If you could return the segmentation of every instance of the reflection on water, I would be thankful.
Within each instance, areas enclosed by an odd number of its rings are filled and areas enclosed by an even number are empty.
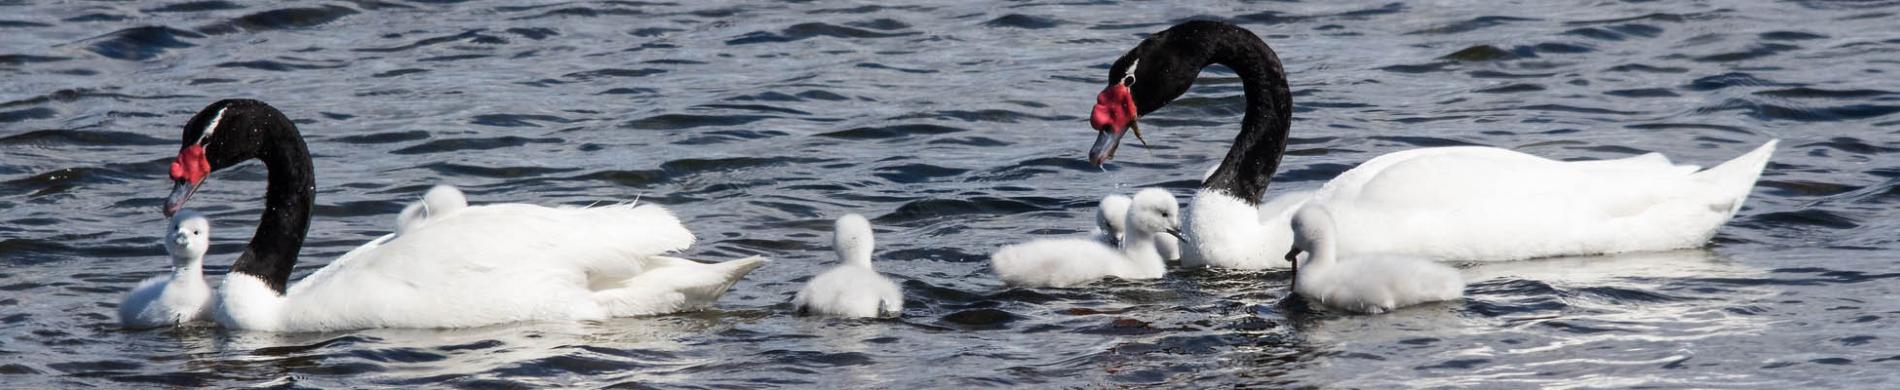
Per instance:
[[[1900,337],[1890,337],[1900,244],[1900,92],[1891,2],[1600,2],[1575,4],[1247,2],[1091,3],[560,3],[395,0],[297,4],[197,1],[0,3],[0,264],[0,385],[22,388],[209,386],[534,388],[541,387],[1402,387],[1895,387]],[[1295,98],[1293,139],[1273,193],[1308,189],[1374,155],[1423,146],[1489,144],[1562,159],[1627,157],[1654,150],[1681,162],[1720,162],[1772,137],[1785,140],[1755,194],[1707,250],[1465,265],[1468,298],[1368,317],[1306,312],[1280,303],[1289,281],[1285,272],[1179,271],[1160,281],[1108,282],[1073,290],[1012,289],[995,281],[983,259],[998,246],[1030,237],[1084,234],[1101,195],[1159,185],[1184,198],[1232,140],[1245,98],[1232,71],[1211,68],[1183,99],[1142,119],[1149,147],[1132,147],[1106,168],[1088,165],[1085,117],[1108,63],[1144,35],[1189,18],[1241,23],[1269,40],[1285,63]],[[388,230],[392,214],[438,181],[462,186],[474,203],[584,204],[638,198],[672,208],[701,239],[688,258],[773,257],[706,313],[581,323],[529,323],[456,330],[387,330],[281,335],[203,329],[122,331],[112,316],[120,293],[167,266],[154,229],[181,123],[204,105],[223,97],[263,98],[295,118],[315,156],[318,206],[299,275]],[[878,265],[908,292],[904,317],[881,322],[793,317],[784,302],[831,259],[828,230],[834,217],[853,212],[871,216],[879,230]],[[253,163],[224,172],[193,202],[218,224],[207,274],[220,279],[260,213],[264,171]]]
[[[1770,320],[1735,311],[1735,307],[1772,298],[1782,292],[1762,282],[1767,272],[1730,261],[1707,249],[1473,264],[1463,272],[1471,284],[1465,301],[1419,306],[1386,316],[1329,318],[1300,327],[1306,341],[1337,352],[1323,361],[1372,374],[1339,380],[1348,386],[1406,382],[1438,386],[1464,386],[1513,383],[1533,386],[1581,384],[1623,386],[1651,383],[1695,385],[1665,373],[1647,374],[1629,372],[1649,367],[1677,365],[1694,357],[1694,350],[1681,348],[1710,339],[1742,339],[1764,336]],[[1432,349],[1433,364],[1415,367],[1416,362],[1392,362],[1380,357],[1393,355],[1393,350]],[[1616,378],[1552,377],[1539,374],[1556,369],[1615,373]],[[1415,370],[1457,372],[1452,375],[1415,383]]]

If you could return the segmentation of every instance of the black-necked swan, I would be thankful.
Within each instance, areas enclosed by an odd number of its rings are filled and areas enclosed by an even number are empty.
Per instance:
[[[1167,105],[1186,91],[1204,66],[1222,63],[1242,79],[1247,104],[1241,130],[1222,161],[1187,205],[1184,232],[1190,244],[1183,248],[1183,265],[1249,269],[1288,267],[1282,256],[1290,240],[1285,218],[1309,199],[1325,201],[1350,232],[1341,234],[1341,253],[1391,253],[1473,261],[1498,260],[1683,248],[1703,245],[1739,208],[1765,164],[1775,142],[1715,168],[1697,173],[1695,167],[1673,165],[1659,155],[1589,162],[1561,162],[1499,148],[1453,147],[1412,149],[1381,156],[1341,175],[1317,191],[1261,205],[1260,200],[1283,155],[1292,113],[1286,77],[1275,52],[1249,30],[1226,23],[1193,20],[1152,35],[1115,62],[1109,71],[1110,84],[1099,94],[1090,121],[1099,133],[1089,158],[1098,165],[1111,158],[1124,133],[1137,130],[1137,118]],[[1364,220],[1378,223],[1344,223]]]
[[[1499,148],[1481,147],[1447,147],[1406,150],[1377,157],[1347,171],[1310,194],[1306,202],[1325,204],[1339,223],[1338,247],[1342,255],[1369,253],[1397,253],[1441,260],[1499,261],[1570,255],[1590,255],[1702,247],[1741,208],[1779,141],[1771,140],[1743,155],[1704,171],[1693,165],[1676,165],[1657,153],[1622,159],[1564,162]]]
[[[1005,282],[1011,285],[1030,287],[1070,287],[1089,283],[1108,277],[1127,279],[1155,279],[1165,275],[1165,264],[1155,246],[1155,237],[1159,234],[1179,235],[1180,221],[1177,202],[1174,197],[1164,190],[1151,188],[1137,192],[1125,221],[1126,233],[1119,249],[1091,239],[1045,239],[1002,247],[991,256],[991,269]]]
[[[212,292],[203,275],[203,259],[209,247],[209,221],[197,213],[186,210],[176,214],[170,221],[162,243],[172,261],[172,273],[147,279],[129,292],[118,306],[121,324],[126,328],[139,329],[173,326],[207,320],[214,304]]]
[[[1365,314],[1377,314],[1416,304],[1457,299],[1462,297],[1465,284],[1458,270],[1426,258],[1400,255],[1364,255],[1341,257],[1336,249],[1340,231],[1325,205],[1309,205],[1300,209],[1291,222],[1294,248],[1307,252],[1306,259],[1295,263],[1293,291],[1308,300],[1336,309]],[[1293,253],[1289,252],[1286,261],[1294,261]]]
[[[1104,197],[1098,204],[1096,216],[1096,228],[1092,234],[1095,240],[1111,246],[1120,247],[1125,229],[1124,224],[1132,199],[1127,196],[1118,194],[1113,194]],[[1167,261],[1178,261],[1180,257],[1180,250],[1179,241],[1174,235],[1160,234],[1155,237],[1156,249],[1163,259]]]
[[[536,320],[589,320],[620,316],[661,314],[706,308],[738,280],[765,262],[760,256],[709,265],[662,255],[688,248],[696,238],[662,206],[625,204],[599,207],[548,207],[525,204],[493,204],[470,206],[444,215],[428,215],[427,222],[399,236],[390,234],[354,249],[291,286],[288,281],[309,226],[315,183],[309,151],[295,125],[277,109],[256,100],[233,99],[212,103],[184,125],[181,150],[170,171],[176,187],[164,205],[168,216],[183,206],[211,173],[256,158],[267,170],[266,206],[259,225],[244,253],[234,263],[217,294],[220,303],[212,316],[225,328],[268,331],[323,331],[368,328],[450,328]]]
[[[836,220],[834,232],[834,248],[840,264],[814,277],[795,296],[792,303],[797,313],[804,315],[817,315],[852,318],[883,318],[900,316],[903,310],[903,297],[901,288],[890,279],[880,274],[872,267],[871,260],[875,245],[872,228],[868,220],[857,214],[848,214]]]

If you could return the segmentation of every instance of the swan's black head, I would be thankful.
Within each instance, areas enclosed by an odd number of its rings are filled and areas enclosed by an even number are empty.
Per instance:
[[[1245,29],[1227,23],[1210,21],[1188,21],[1152,35],[1115,61],[1109,69],[1108,86],[1099,94],[1091,115],[1091,126],[1100,133],[1090,153],[1090,161],[1099,166],[1111,158],[1126,132],[1133,131],[1139,140],[1138,117],[1160,109],[1186,92],[1192,85],[1203,67],[1209,64],[1216,45],[1228,34]]]
[[[284,126],[292,126],[280,111],[260,101],[245,99],[226,99],[211,104],[192,117],[184,126],[180,152],[170,166],[170,177],[176,184],[164,207],[164,214],[171,217],[186,203],[211,172],[259,157],[269,138]]]

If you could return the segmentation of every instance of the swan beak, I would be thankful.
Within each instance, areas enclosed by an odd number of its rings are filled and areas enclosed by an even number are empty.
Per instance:
[[[1097,166],[1100,166],[1113,157],[1123,136],[1126,134],[1126,130],[1117,131],[1108,126],[1104,126],[1098,134],[1098,137],[1090,151],[1089,158],[1091,163]]]
[[[1180,228],[1176,227],[1170,228],[1163,232],[1171,236],[1172,236],[1182,243],[1188,243],[1188,239],[1185,238]]]
[[[194,183],[184,180],[179,180],[175,182],[174,188],[164,205],[163,213],[168,218],[174,216],[185,204],[195,192],[201,183]]]
[[[1298,286],[1298,263],[1296,260],[1297,255],[1302,251],[1297,247],[1293,247],[1285,256],[1285,260],[1289,262],[1290,266],[1290,271],[1293,276],[1289,289],[1289,298],[1297,296]]]

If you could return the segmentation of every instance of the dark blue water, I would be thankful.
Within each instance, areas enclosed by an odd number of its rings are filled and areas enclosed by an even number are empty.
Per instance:
[[[1531,387],[1535,386],[1837,388],[1894,387],[1900,380],[1900,302],[1900,96],[1900,3],[1885,1],[1574,2],[1557,4],[1257,2],[766,3],[357,1],[280,4],[210,1],[0,3],[0,354],[0,388],[286,385],[300,387],[1024,387],[1147,386]],[[1093,202],[1105,193],[1161,185],[1186,198],[1238,129],[1243,97],[1233,73],[1212,68],[1183,100],[1143,120],[1150,148],[1129,147],[1104,171],[1083,161],[1093,136],[1084,119],[1111,61],[1148,34],[1189,18],[1239,22],[1269,40],[1286,64],[1295,96],[1294,142],[1271,192],[1307,189],[1377,154],[1423,146],[1481,144],[1561,158],[1615,158],[1656,151],[1683,162],[1714,164],[1774,137],[1784,140],[1754,196],[1707,250],[1467,265],[1468,299],[1371,317],[1305,313],[1277,305],[1289,284],[1285,272],[1178,271],[1157,282],[1109,282],[1075,290],[1006,289],[987,271],[986,255],[1000,245],[1033,237],[1076,235],[1089,229]],[[230,96],[267,100],[298,121],[316,157],[319,203],[300,274],[389,229],[400,206],[438,181],[462,186],[473,201],[578,204],[639,198],[670,205],[703,240],[687,255],[712,259],[761,254],[775,258],[707,312],[591,323],[516,324],[464,330],[392,330],[282,335],[200,330],[122,331],[113,305],[138,280],[165,272],[158,212],[182,124],[203,105]],[[829,220],[848,212],[866,213],[879,227],[878,265],[907,288],[909,309],[899,321],[838,321],[793,317],[784,302],[829,260]],[[223,273],[257,221],[264,171],[254,164],[218,174],[192,204],[214,217],[213,274]]]

